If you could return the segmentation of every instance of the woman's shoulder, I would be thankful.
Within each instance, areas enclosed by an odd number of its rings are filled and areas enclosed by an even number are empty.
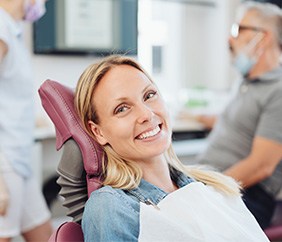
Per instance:
[[[135,208],[141,206],[135,201],[124,191],[120,189],[113,188],[109,186],[105,186],[91,193],[91,194],[85,206],[82,221],[82,226],[84,235],[87,241],[93,240],[93,233],[97,241],[137,241],[139,230],[139,214]]]
[[[121,209],[124,210],[131,210],[134,212],[138,212],[138,209],[136,209],[137,202],[123,190],[122,189],[114,188],[110,186],[105,186],[92,192],[86,204],[86,208],[90,208],[93,212],[93,210],[97,210],[101,211],[101,207],[103,210],[112,211],[117,211]]]
[[[91,196],[98,196],[102,194],[109,194],[113,195],[120,194],[122,190],[117,188],[114,188],[110,186],[104,186],[96,190],[91,193]]]
[[[92,192],[87,202],[87,203],[92,201],[96,203],[102,202],[104,203],[108,201],[113,201],[120,200],[125,196],[124,192],[120,189],[113,188],[110,186],[104,186]]]

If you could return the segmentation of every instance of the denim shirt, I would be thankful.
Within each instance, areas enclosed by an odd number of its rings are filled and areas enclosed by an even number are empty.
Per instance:
[[[138,187],[132,190],[128,190],[116,189],[109,186],[105,186],[93,192],[92,193],[85,206],[82,221],[82,227],[85,241],[116,241],[138,241],[139,229],[140,201],[149,205],[157,205],[161,200],[165,198],[168,194],[161,189],[142,179]],[[180,188],[194,181],[194,180],[188,177],[182,173],[171,168],[171,178],[177,185]]]

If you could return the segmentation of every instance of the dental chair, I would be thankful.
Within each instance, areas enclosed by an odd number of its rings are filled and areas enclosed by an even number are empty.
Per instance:
[[[68,211],[67,215],[73,218],[73,221],[64,223],[57,228],[49,239],[49,242],[68,242],[73,241],[78,242],[83,241],[83,235],[80,224],[85,203],[91,192],[101,187],[102,181],[102,161],[103,151],[100,145],[96,142],[85,132],[74,108],[74,94],[73,90],[55,81],[50,80],[46,80],[39,89],[39,94],[41,99],[42,105],[54,124],[56,131],[56,150],[63,148],[63,153],[57,169],[59,176],[57,182],[61,187],[60,194],[64,199],[63,206],[67,207]],[[270,241],[282,241],[282,201],[277,201],[277,207],[270,227],[264,230]]]
[[[73,221],[64,223],[56,229],[49,240],[50,242],[57,241],[63,242],[66,241],[74,241],[76,242],[83,241],[83,235],[80,224],[85,203],[91,192],[101,187],[102,160],[103,150],[99,144],[85,132],[74,108],[74,91],[71,89],[55,81],[50,80],[46,80],[41,86],[38,91],[41,99],[42,105],[50,118],[54,124],[56,132],[56,150],[63,148],[63,153],[57,169],[59,176],[57,182],[61,187],[60,194],[64,199],[63,206],[67,207],[68,211],[67,215],[73,218]]]
[[[277,204],[272,221],[270,226],[264,230],[264,231],[271,242],[272,241],[282,241],[282,200],[277,200]]]

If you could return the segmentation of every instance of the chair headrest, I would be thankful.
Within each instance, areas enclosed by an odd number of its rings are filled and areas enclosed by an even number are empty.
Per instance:
[[[102,170],[102,162],[103,150],[101,146],[91,137],[87,133],[83,128],[77,113],[76,113],[74,105],[74,91],[70,88],[52,80],[46,80],[41,86],[38,91],[41,99],[42,105],[54,124],[56,131],[56,147],[58,151],[68,139],[73,138],[78,145],[81,151],[83,159],[84,165],[85,170],[88,176],[100,177]]]

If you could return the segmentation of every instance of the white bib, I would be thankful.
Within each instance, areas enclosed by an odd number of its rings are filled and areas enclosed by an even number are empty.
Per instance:
[[[185,241],[194,242],[198,241],[213,242],[260,242],[269,241],[251,213],[248,210],[240,197],[231,197],[225,196],[211,187],[199,182],[193,182],[171,193],[158,204],[159,210],[153,206],[147,205],[143,203],[140,204],[140,226],[139,241],[155,242],[160,241],[175,241],[180,242]]]

